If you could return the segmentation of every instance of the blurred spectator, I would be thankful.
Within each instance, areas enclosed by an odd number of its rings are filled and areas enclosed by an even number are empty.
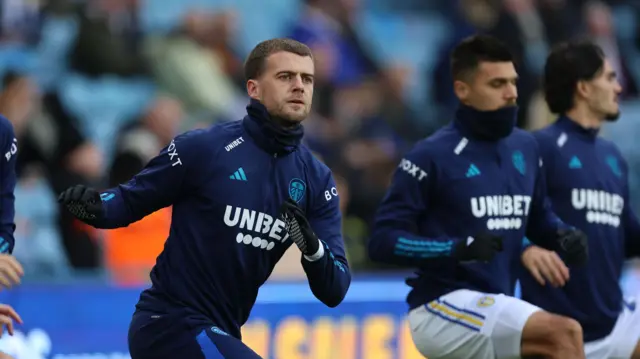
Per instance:
[[[16,187],[15,194],[20,200],[16,202],[16,229],[15,233],[16,243],[13,253],[25,266],[27,278],[31,277],[51,279],[64,278],[70,273],[70,267],[65,250],[62,243],[56,214],[57,206],[56,196],[52,192],[46,181],[35,171],[25,173]]]
[[[34,44],[39,40],[40,20],[40,1],[4,0],[0,2],[0,41],[7,43]]]
[[[548,42],[551,46],[568,39],[574,38],[581,33],[582,28],[580,12],[576,3],[569,0],[537,0],[538,11],[545,28],[545,35]]]
[[[168,145],[177,133],[184,116],[181,104],[173,98],[167,97],[159,97],[148,108],[141,118],[124,127],[116,141],[115,155],[108,174],[109,180],[108,186],[112,187],[126,182],[143,169],[149,160],[156,156],[164,146]]]
[[[224,11],[212,13],[194,10],[188,13],[183,20],[181,27],[168,36],[154,36],[149,38],[146,44],[147,54],[158,83],[165,91],[178,98],[185,106],[187,112],[194,114],[203,113],[209,117],[208,122],[212,123],[218,120],[238,117],[234,112],[238,107],[238,101],[244,101],[244,79],[242,71],[242,62],[229,46],[235,34],[237,25],[237,19],[233,12]],[[195,123],[189,122],[185,126],[190,129]]]
[[[87,142],[77,128],[77,121],[62,105],[56,93],[40,94],[36,85],[27,77],[9,72],[3,79],[3,89],[0,95],[0,113],[4,113],[12,123],[18,140],[20,153],[18,157],[17,168],[19,179],[32,176],[34,172],[46,178],[54,193],[59,193],[71,185],[79,183],[98,185],[102,176],[102,156],[93,144]],[[66,252],[72,266],[78,268],[97,268],[101,264],[99,246],[96,240],[94,231],[81,224],[65,211],[61,211],[58,223]]]
[[[436,121],[435,126],[440,126],[449,121],[452,117],[458,104],[458,100],[453,91],[453,79],[450,72],[450,54],[453,49],[461,40],[478,32],[484,32],[494,27],[498,19],[498,12],[489,0],[461,0],[446,2],[443,6],[446,12],[446,17],[450,24],[452,29],[448,40],[443,48],[438,52],[436,65],[427,81],[433,81],[435,89],[433,102],[439,107],[438,111],[443,119]]]
[[[84,2],[79,6],[75,10],[79,20],[79,31],[70,58],[71,68],[87,76],[97,77],[104,75],[114,75],[126,77],[148,74],[148,65],[142,53],[141,45],[142,35],[139,25],[138,11],[138,0],[97,0]]]
[[[343,137],[336,137],[329,145],[340,150],[336,154],[340,160],[332,164],[343,174],[349,184],[351,197],[348,213],[358,216],[368,223],[372,222],[378,204],[385,192],[389,182],[389,177],[392,171],[396,166],[400,156],[406,149],[403,142],[382,116],[380,107],[383,103],[382,92],[375,82],[367,82],[352,88],[344,88],[335,93],[336,112],[335,119],[344,130]]]
[[[586,4],[584,9],[584,13],[588,36],[602,48],[612,66],[617,71],[618,80],[622,86],[624,95],[637,95],[637,84],[635,84],[632,77],[628,73],[625,60],[621,55],[618,45],[611,10],[606,4],[598,1],[593,1]]]
[[[322,116],[326,117],[330,115],[332,107],[332,91],[339,86],[360,82],[367,77],[379,72],[379,66],[367,52],[354,27],[354,21],[357,17],[359,9],[359,0],[305,0],[303,10],[298,22],[293,25],[290,37],[308,45],[314,54],[316,66],[316,78],[314,95],[314,109]]]

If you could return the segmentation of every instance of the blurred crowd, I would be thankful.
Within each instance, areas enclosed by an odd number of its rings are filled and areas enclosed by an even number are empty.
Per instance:
[[[534,130],[554,120],[540,96],[540,76],[548,49],[558,42],[579,36],[591,38],[601,46],[617,70],[624,88],[623,120],[604,135],[613,136],[628,155],[632,169],[640,169],[640,156],[633,153],[636,126],[632,120],[640,111],[637,101],[640,82],[640,6],[632,1],[532,0],[305,0],[146,0],[0,0],[0,112],[13,123],[19,142],[17,204],[16,256],[24,262],[28,277],[50,281],[84,272],[102,275],[124,284],[145,281],[167,234],[171,208],[162,210],[127,228],[111,231],[97,231],[76,221],[58,208],[55,197],[66,187],[79,183],[104,188],[125,182],[178,133],[224,121],[240,120],[248,101],[242,71],[243,59],[256,43],[271,37],[291,37],[312,47],[316,62],[314,112],[305,123],[305,143],[333,170],[340,193],[348,258],[355,271],[390,270],[372,265],[366,258],[365,245],[374,212],[404,151],[451,119],[456,106],[448,66],[448,53],[459,40],[476,32],[490,33],[504,40],[516,55],[520,77],[520,126]],[[290,252],[276,269],[274,276],[284,278],[303,275],[296,252]],[[635,200],[640,199],[640,182],[635,181]]]

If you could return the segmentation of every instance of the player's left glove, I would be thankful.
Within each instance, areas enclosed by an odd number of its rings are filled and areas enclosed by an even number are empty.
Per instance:
[[[588,249],[588,239],[585,233],[576,229],[572,229],[570,230],[558,230],[556,238],[558,249],[555,251],[561,254],[567,264],[571,266],[582,266],[586,264],[589,256]]]
[[[302,209],[298,206],[296,202],[289,198],[282,205],[281,211],[286,227],[286,229],[293,241],[304,255],[311,256],[317,253],[319,249],[320,243],[318,238],[311,228]]]
[[[103,207],[99,192],[92,188],[81,185],[77,185],[69,188],[59,195],[58,202],[66,207],[68,211],[81,221],[90,224],[102,217],[103,213]]]
[[[475,262],[473,261],[489,262],[499,253],[503,251],[503,237],[487,232],[483,232],[458,242],[454,249],[453,256],[461,262]]]

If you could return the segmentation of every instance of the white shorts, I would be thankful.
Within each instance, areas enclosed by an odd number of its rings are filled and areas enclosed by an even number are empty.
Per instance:
[[[630,359],[633,352],[640,339],[640,308],[636,308],[636,302],[640,302],[636,297],[631,299],[627,299],[612,331],[608,336],[596,341],[585,343],[585,353],[587,359]]]
[[[409,312],[409,322],[413,340],[419,352],[430,359],[495,359],[520,358],[522,331],[530,315],[542,309],[513,297],[489,294],[467,290],[456,290]]]

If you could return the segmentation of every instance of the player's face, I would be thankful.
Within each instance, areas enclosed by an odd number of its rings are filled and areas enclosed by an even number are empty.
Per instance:
[[[310,112],[314,87],[314,64],[312,58],[287,52],[280,52],[270,55],[267,59],[264,73],[256,80],[250,80],[247,86],[250,97],[257,99],[265,106],[270,114],[286,121],[298,123],[304,120]]]
[[[598,76],[586,84],[588,88],[587,93],[587,98],[590,109],[597,116],[608,121],[614,121],[618,118],[620,113],[618,101],[619,94],[621,93],[622,89],[617,79],[616,73],[608,60],[605,60],[602,70]]]
[[[470,74],[468,81],[454,81],[454,87],[456,94],[462,103],[481,111],[493,111],[505,107],[512,106],[516,104],[518,94],[516,84],[518,76],[514,66],[512,62],[481,62],[473,74]]]

